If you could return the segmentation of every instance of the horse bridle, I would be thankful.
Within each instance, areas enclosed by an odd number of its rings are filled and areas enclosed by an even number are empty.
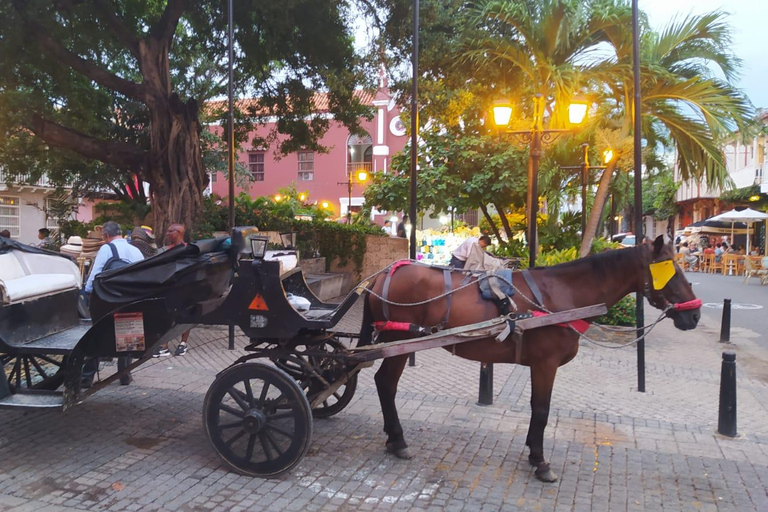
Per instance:
[[[651,273],[651,265],[668,261],[673,261],[670,259],[654,260],[649,265],[649,269],[645,276],[644,291],[644,295],[651,305],[667,314],[671,311],[682,311],[698,309],[702,306],[702,302],[699,298],[680,303],[670,303],[666,298],[663,292],[664,288],[668,285],[669,281],[660,289],[656,291],[651,284],[652,279],[647,278]],[[678,267],[675,265],[675,273],[669,280],[671,280],[678,275]]]

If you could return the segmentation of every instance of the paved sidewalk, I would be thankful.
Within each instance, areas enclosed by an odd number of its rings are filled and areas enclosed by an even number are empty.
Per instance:
[[[131,387],[111,386],[66,412],[0,411],[0,511],[268,510],[272,511],[365,510],[496,511],[500,510],[613,511],[768,511],[768,384],[764,379],[767,354],[742,331],[738,345],[727,347],[738,352],[739,437],[733,440],[716,434],[721,352],[719,326],[703,324],[693,332],[677,331],[668,319],[659,325],[647,340],[647,393],[636,393],[635,348],[611,349],[584,343],[577,358],[558,372],[544,448],[561,480],[551,485],[535,480],[524,445],[529,419],[529,374],[527,368],[507,365],[495,366],[495,403],[487,408],[476,405],[479,365],[438,350],[417,353],[417,367],[405,369],[398,397],[400,416],[415,458],[405,462],[385,454],[380,408],[373,382],[374,368],[362,371],[356,397],[346,409],[331,419],[315,421],[311,451],[291,474],[272,480],[246,478],[225,470],[203,434],[201,414],[204,395],[216,374],[242,353],[243,338],[234,353],[226,350],[226,329],[193,329],[187,356],[156,359],[138,369]],[[360,308],[355,306],[339,329],[354,331],[360,320]],[[647,306],[649,320],[658,313]]]

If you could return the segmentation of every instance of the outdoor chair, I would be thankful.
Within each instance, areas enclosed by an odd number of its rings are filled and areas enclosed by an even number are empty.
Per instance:
[[[720,272],[721,274],[725,274],[725,268],[723,260],[721,255],[721,260],[718,262],[716,259],[716,255],[712,254],[714,255],[710,255],[712,258],[710,265],[709,263],[708,272],[711,273],[715,273]]]
[[[715,256],[714,254],[703,254],[700,258],[700,271],[702,272],[709,273],[711,270],[711,266],[714,264]]]
[[[722,256],[723,268],[723,275],[738,275],[738,260],[740,256],[736,254],[725,254]]]
[[[676,263],[681,269],[686,270],[688,269],[688,264],[685,260],[683,254],[679,253],[675,253],[674,256],[674,263]]]
[[[744,284],[748,284],[750,277],[759,278],[762,285],[766,279],[766,276],[768,276],[768,270],[758,268],[755,263],[750,260],[749,258],[745,258],[744,261],[745,266],[745,270],[744,275],[745,275]]]

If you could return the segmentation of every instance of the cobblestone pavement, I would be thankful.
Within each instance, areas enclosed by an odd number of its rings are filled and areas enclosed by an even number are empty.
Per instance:
[[[201,414],[204,395],[216,374],[243,352],[244,338],[233,353],[226,349],[226,330],[199,328],[192,331],[188,355],[153,360],[138,369],[132,386],[111,386],[66,412],[0,411],[0,511],[148,511],[267,510],[271,511],[374,510],[495,511],[499,510],[614,511],[768,511],[768,391],[766,381],[739,365],[739,438],[731,439],[716,434],[721,354],[724,346],[716,342],[719,326],[705,324],[691,332],[680,332],[667,320],[656,328],[647,341],[647,393],[636,393],[635,349],[614,350],[584,342],[577,358],[558,372],[546,435],[545,450],[561,480],[553,484],[540,483],[533,476],[524,445],[529,417],[529,374],[527,368],[497,364],[493,406],[477,406],[479,365],[438,350],[417,353],[417,366],[405,368],[398,397],[400,416],[415,457],[407,462],[385,454],[380,408],[373,383],[374,368],[363,371],[354,401],[334,418],[315,421],[311,450],[291,474],[272,480],[247,478],[228,471],[215,454],[203,432]],[[728,346],[757,368],[768,356],[744,335],[738,345]],[[354,331],[360,323],[360,307],[355,307],[340,329]],[[623,346],[614,335],[609,346]]]

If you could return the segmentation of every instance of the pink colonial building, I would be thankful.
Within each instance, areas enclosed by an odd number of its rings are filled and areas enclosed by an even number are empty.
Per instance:
[[[352,135],[347,128],[331,119],[330,127],[321,141],[322,145],[329,148],[329,152],[299,151],[282,157],[276,156],[274,148],[251,147],[253,135],[266,135],[275,126],[271,124],[257,128],[241,151],[236,156],[236,160],[248,169],[249,175],[246,184],[236,183],[235,193],[247,192],[251,197],[264,196],[274,196],[280,188],[295,184],[298,191],[308,193],[307,202],[321,204],[326,201],[336,217],[344,216],[348,210],[359,211],[364,202],[363,193],[365,184],[357,184],[357,173],[362,170],[368,172],[388,171],[392,156],[403,149],[407,140],[405,127],[400,118],[400,112],[385,84],[375,93],[358,91],[357,96],[361,102],[374,108],[373,120],[362,120],[361,125],[366,133]],[[228,182],[222,172],[211,176],[209,192],[225,198],[229,195]],[[328,115],[328,98],[319,92],[314,99],[318,115]],[[353,184],[350,197],[348,184],[351,180]],[[221,132],[219,127],[211,129]]]

